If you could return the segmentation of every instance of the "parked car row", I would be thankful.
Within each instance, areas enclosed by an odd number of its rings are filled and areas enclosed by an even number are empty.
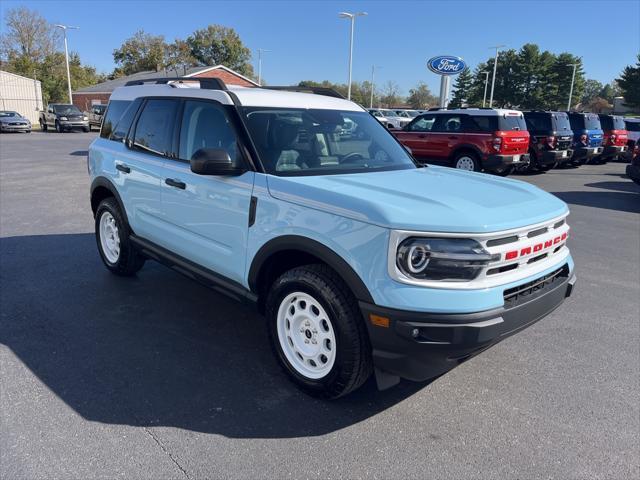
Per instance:
[[[566,164],[577,166],[587,163],[602,163],[618,159],[631,161],[637,153],[640,119],[624,120],[621,116],[580,112],[522,111],[503,109],[477,108],[462,108],[453,110],[434,109],[418,115],[403,127],[390,126],[392,122],[385,124],[399,141],[411,150],[415,158],[421,161],[443,163],[456,168],[475,171],[485,171],[504,176],[516,170],[529,172],[544,171]],[[636,130],[635,140],[630,137],[628,130]]]

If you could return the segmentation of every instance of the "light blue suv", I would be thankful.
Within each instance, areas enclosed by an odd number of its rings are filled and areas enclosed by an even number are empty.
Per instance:
[[[526,183],[440,167],[417,165],[407,150],[367,111],[329,90],[295,91],[284,88],[228,88],[220,80],[185,78],[134,82],[113,92],[98,139],[90,146],[88,164],[98,249],[106,268],[118,275],[134,275],[148,259],[156,260],[231,297],[256,304],[264,315],[276,357],[294,382],[306,392],[327,398],[342,396],[362,385],[373,372],[380,388],[392,387],[401,377],[419,382],[439,375],[548,314],[570,296],[575,280],[574,265],[568,249],[567,206],[557,198]]]

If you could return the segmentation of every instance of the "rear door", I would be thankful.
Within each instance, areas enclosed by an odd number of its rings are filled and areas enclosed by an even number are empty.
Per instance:
[[[163,180],[165,161],[175,153],[174,131],[180,100],[166,98],[151,98],[144,102],[126,141],[126,148],[115,157],[115,167],[119,173],[119,189],[123,201],[127,207],[127,212],[131,226],[136,234],[161,245],[166,232],[166,223],[161,204],[161,185]],[[105,123],[103,131],[107,128]]]
[[[410,148],[415,158],[428,158],[432,152],[430,148],[430,134],[435,122],[435,115],[431,114],[419,116],[401,132],[397,132],[396,134],[403,144]]]
[[[161,185],[162,207],[165,217],[166,232],[159,243],[179,255],[242,284],[244,277],[249,215],[255,172],[249,171],[237,176],[219,176],[194,174],[190,168],[190,159],[198,150],[208,148],[225,149],[233,161],[239,164],[246,164],[239,148],[236,126],[228,108],[214,101],[196,100],[184,100],[180,113],[177,157],[167,160]]]

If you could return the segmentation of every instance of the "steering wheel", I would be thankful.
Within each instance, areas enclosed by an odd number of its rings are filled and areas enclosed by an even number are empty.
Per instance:
[[[356,162],[364,159],[363,155],[357,152],[351,152],[343,157],[341,163],[354,163]]]

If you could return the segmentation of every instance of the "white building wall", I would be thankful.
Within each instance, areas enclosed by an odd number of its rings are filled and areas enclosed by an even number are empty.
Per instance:
[[[40,81],[3,71],[0,71],[0,110],[9,110],[16,111],[31,121],[33,125],[38,125],[39,112],[43,107],[43,101]]]

